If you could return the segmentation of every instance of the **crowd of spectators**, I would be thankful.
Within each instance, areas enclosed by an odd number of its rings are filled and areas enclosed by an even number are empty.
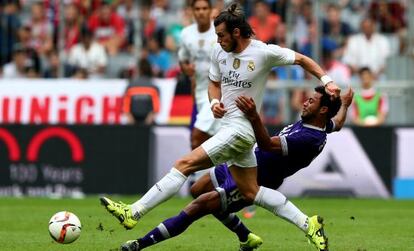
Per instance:
[[[187,0],[54,0],[0,0],[0,74],[2,78],[137,78],[137,61],[144,59],[149,60],[153,77],[176,77],[181,80],[177,58],[180,30],[192,22],[192,13]],[[256,38],[268,43],[275,43],[281,46],[286,46],[318,60],[337,83],[345,87],[349,82],[358,83],[360,69],[368,68],[373,77],[373,82],[386,78],[387,59],[391,56],[406,53],[407,46],[406,29],[406,1],[398,0],[360,0],[320,1],[320,9],[315,16],[314,0],[276,0],[248,1],[240,1],[256,34]],[[310,78],[298,66],[275,68],[270,78],[276,80],[291,80],[297,88],[289,93],[277,91],[266,92],[263,116],[266,121],[276,124],[284,122],[286,100],[291,100],[290,105],[295,113],[289,116],[297,116],[307,92],[301,89],[303,81]],[[230,1],[224,0],[212,0],[215,15]],[[319,56],[315,57],[315,44],[320,49]]]

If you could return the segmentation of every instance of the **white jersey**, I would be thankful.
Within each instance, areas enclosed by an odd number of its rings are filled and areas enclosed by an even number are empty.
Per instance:
[[[201,33],[198,31],[198,27],[195,23],[183,29],[181,33],[181,44],[178,53],[179,61],[185,61],[187,60],[195,64],[195,76],[196,82],[195,93],[195,97],[199,111],[202,103],[209,103],[208,96],[208,86],[209,82],[208,73],[209,72],[211,55],[214,46],[217,42],[217,36],[213,24],[210,25],[210,29],[208,31]]]
[[[216,45],[212,54],[211,65],[209,72],[209,77],[212,81],[221,82],[221,101],[227,111],[224,118],[226,119],[244,116],[243,112],[237,108],[235,101],[239,96],[244,95],[253,98],[256,104],[258,112],[260,110],[268,76],[272,68],[276,66],[289,65],[293,64],[295,59],[295,52],[289,49],[280,47],[273,44],[266,44],[260,41],[252,39],[249,45],[240,53],[228,53],[223,50],[219,44]]]

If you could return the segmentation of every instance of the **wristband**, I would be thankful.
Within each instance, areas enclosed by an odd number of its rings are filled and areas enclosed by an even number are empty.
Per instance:
[[[212,99],[210,103],[210,108],[212,109],[215,104],[219,104],[221,102],[217,99]]]
[[[321,81],[324,85],[325,86],[329,83],[334,81],[327,75],[325,75],[320,78]]]

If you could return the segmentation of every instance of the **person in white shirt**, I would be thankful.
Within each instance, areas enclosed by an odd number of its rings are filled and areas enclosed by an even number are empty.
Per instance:
[[[257,104],[256,110],[260,110],[267,77],[271,69],[276,66],[298,64],[324,83],[326,92],[333,96],[339,96],[340,90],[318,65],[311,59],[292,50],[274,45],[268,45],[251,38],[254,34],[238,4],[232,3],[228,9],[223,11],[215,18],[214,23],[218,43],[213,50],[209,73],[210,83],[208,89],[211,109],[215,118],[221,118],[222,122],[220,129],[216,134],[190,153],[176,161],[171,171],[153,186],[142,198],[131,205],[115,202],[105,197],[100,198],[101,202],[111,214],[118,218],[123,226],[130,230],[136,225],[138,220],[155,207],[173,196],[181,187],[187,179],[188,174],[222,163],[227,163],[240,193],[244,200],[264,208],[293,223],[304,231],[311,231],[313,243],[321,250],[327,249],[327,243],[321,222],[313,223],[281,193],[272,189],[257,185],[257,164],[253,149],[255,142],[255,133],[250,122],[236,104],[236,100],[241,96],[247,96]],[[279,144],[282,150],[287,153],[289,148],[289,143],[281,137]],[[327,107],[321,107],[319,113],[327,113]]]
[[[210,109],[210,105],[208,95],[208,86],[209,82],[208,73],[211,60],[211,55],[214,45],[216,44],[217,38],[210,16],[211,16],[212,6],[210,0],[194,0],[191,5],[195,22],[182,30],[181,35],[181,42],[178,54],[181,70],[191,79],[193,98],[195,102],[197,113],[191,133],[191,148],[195,149],[217,132],[219,128],[219,120],[215,119]],[[190,187],[200,177],[208,170],[204,170],[190,175],[189,182]]]
[[[89,78],[101,78],[104,76],[106,68],[108,62],[107,55],[105,49],[102,45],[97,42],[93,40],[93,34],[90,30],[83,26],[81,33],[81,42],[72,47],[69,53],[68,62],[72,67],[86,69],[88,73]]]
[[[375,32],[375,22],[370,18],[366,18],[361,23],[361,33],[351,36],[348,41],[344,52],[343,61],[346,64],[350,66],[353,74],[357,74],[360,69],[364,67],[369,67],[376,79],[384,72],[386,65],[386,61],[390,54],[390,47],[389,42],[385,36]]]
[[[181,44],[178,53],[181,68],[185,74],[191,78],[193,87],[194,98],[198,112],[194,126],[191,135],[191,146],[193,150],[217,132],[219,125],[219,121],[214,118],[210,109],[210,105],[208,97],[208,86],[209,82],[208,73],[210,65],[211,54],[217,39],[214,28],[210,18],[212,7],[210,1],[206,0],[197,0],[192,2],[192,7],[195,23],[183,29],[181,33]]]

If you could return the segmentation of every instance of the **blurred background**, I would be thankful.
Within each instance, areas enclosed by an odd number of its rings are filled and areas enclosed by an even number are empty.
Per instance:
[[[189,127],[193,105],[190,79],[180,71],[177,56],[181,30],[193,22],[190,2],[183,0],[82,0],[1,0],[0,8],[0,196],[82,197],[86,194],[114,193],[119,194],[135,194],[143,192],[170,169],[176,158],[190,151],[190,132]],[[318,0],[268,0],[264,1],[240,1],[259,40],[291,48],[316,60],[344,90],[350,85],[356,92],[353,105],[348,114],[347,127],[340,132],[330,136],[325,151],[309,167],[290,178],[280,190],[290,196],[328,196],[398,198],[414,198],[414,112],[414,2],[407,0],[342,0],[338,1]],[[297,66],[275,68],[270,74],[261,114],[271,133],[298,119],[304,100],[318,82]],[[215,15],[230,1],[212,1]],[[366,112],[367,103],[375,112]],[[184,187],[180,194],[186,195],[188,187]]]

